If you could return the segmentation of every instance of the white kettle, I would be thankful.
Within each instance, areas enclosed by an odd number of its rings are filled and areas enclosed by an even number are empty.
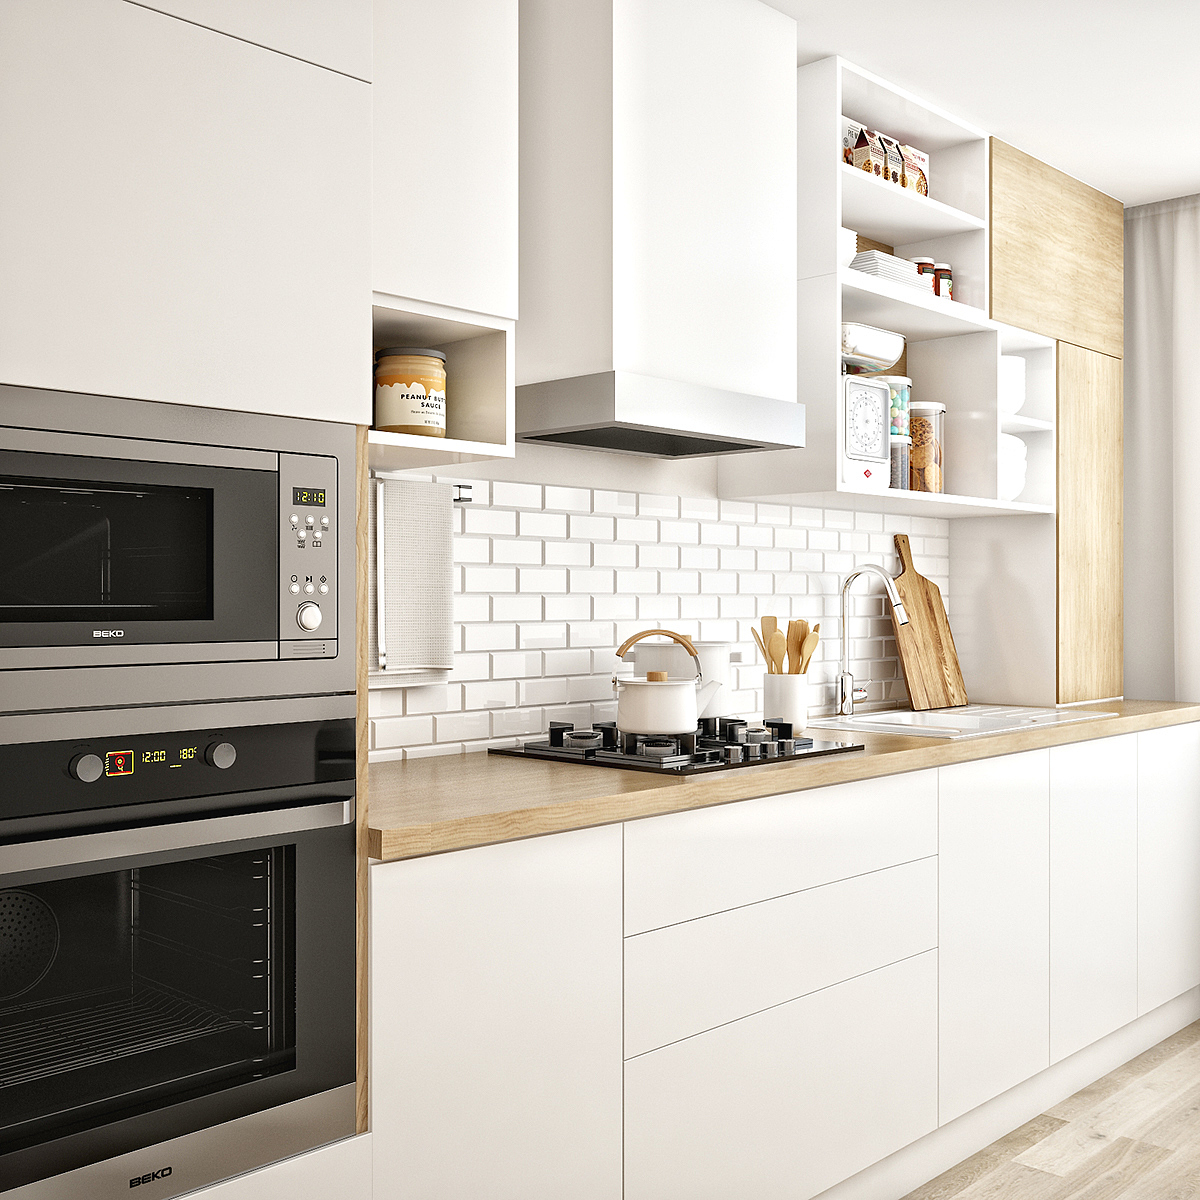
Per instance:
[[[616,725],[622,733],[667,736],[694,733],[698,722],[698,713],[721,686],[718,682],[704,683],[699,658],[690,638],[664,629],[652,629],[634,635],[618,648],[616,657],[623,659],[630,648],[644,638],[659,635],[671,638],[685,648],[695,662],[696,672],[694,679],[671,680],[665,671],[650,671],[645,679],[619,679],[614,672],[612,683],[618,703]]]

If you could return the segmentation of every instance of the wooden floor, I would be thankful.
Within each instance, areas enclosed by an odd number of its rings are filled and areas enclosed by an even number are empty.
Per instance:
[[[1196,1022],[908,1195],[904,1200],[1171,1200],[1200,1199],[1200,1022]]]

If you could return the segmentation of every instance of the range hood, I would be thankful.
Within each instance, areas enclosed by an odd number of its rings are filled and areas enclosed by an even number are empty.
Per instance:
[[[659,458],[693,458],[770,449],[803,447],[805,436],[805,408],[803,404],[622,371],[610,371],[520,386],[516,390],[516,439],[522,442],[559,445]]]

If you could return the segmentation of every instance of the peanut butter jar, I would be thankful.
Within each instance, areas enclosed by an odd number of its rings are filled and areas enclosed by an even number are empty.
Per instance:
[[[390,347],[376,351],[374,406],[374,428],[386,432],[441,437],[446,435],[446,387],[445,354],[437,350],[407,347]]]

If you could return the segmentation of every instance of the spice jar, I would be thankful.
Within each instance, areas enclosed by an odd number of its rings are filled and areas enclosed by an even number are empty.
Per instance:
[[[910,451],[912,440],[911,436],[891,434],[890,439],[890,480],[889,487],[893,489],[908,489],[910,480]]]
[[[910,457],[909,485],[911,490],[938,493],[944,492],[944,421],[946,408],[944,404],[933,402],[912,402],[909,409],[911,442]]]
[[[937,296],[951,300],[953,299],[953,281],[951,265],[947,263],[935,263],[934,268],[934,291]]]
[[[933,275],[935,271],[935,262],[934,258],[919,257],[908,260],[912,263],[917,266],[919,275]]]
[[[377,430],[396,433],[443,437],[446,433],[446,387],[445,354],[436,350],[405,347],[391,347],[376,352],[374,425]]]

